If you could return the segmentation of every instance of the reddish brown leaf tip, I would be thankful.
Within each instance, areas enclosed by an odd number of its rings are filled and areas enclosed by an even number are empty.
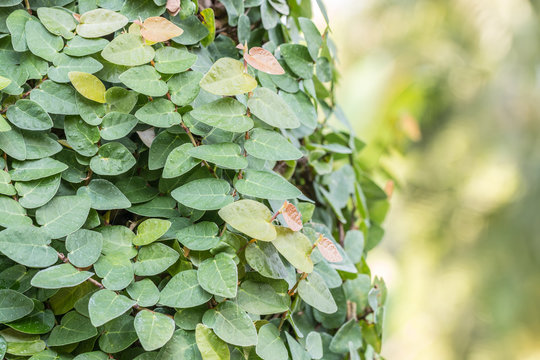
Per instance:
[[[282,207],[282,215],[289,228],[293,231],[300,231],[303,227],[301,215],[300,213],[294,205],[286,201],[285,202]]]
[[[316,244],[319,250],[325,259],[330,262],[341,262],[343,259],[337,248],[333,242],[329,239],[320,234],[319,239]]]

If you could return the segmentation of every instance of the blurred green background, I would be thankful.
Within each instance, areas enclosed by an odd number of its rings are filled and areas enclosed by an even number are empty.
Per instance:
[[[538,212],[540,196],[540,4],[522,0],[326,0],[333,38],[339,49],[341,79],[337,98],[359,135],[368,145],[362,154],[362,162],[377,175],[381,186],[389,179],[394,179],[395,187],[384,240],[367,258],[373,272],[384,277],[390,289],[382,354],[389,359],[527,359],[540,359],[540,217]]]

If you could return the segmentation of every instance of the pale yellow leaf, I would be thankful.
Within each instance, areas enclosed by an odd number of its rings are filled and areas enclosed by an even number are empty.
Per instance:
[[[88,99],[101,103],[105,103],[105,93],[106,89],[103,83],[95,76],[91,74],[83,72],[73,71],[68,73],[68,77],[75,88],[81,95]]]
[[[247,62],[251,66],[256,69],[272,75],[280,75],[286,73],[282,67],[272,53],[265,49],[260,47],[254,47],[250,49],[249,48],[249,52],[244,52],[244,58]]]
[[[147,40],[155,42],[160,42],[165,41],[180,35],[183,33],[183,30],[168,20],[162,17],[151,17],[146,19],[143,23],[140,31],[142,36]]]

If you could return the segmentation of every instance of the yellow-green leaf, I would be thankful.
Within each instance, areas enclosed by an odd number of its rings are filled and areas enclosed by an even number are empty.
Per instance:
[[[75,88],[81,95],[88,99],[101,103],[105,103],[105,93],[106,89],[103,83],[95,76],[91,74],[83,72],[73,71],[68,73],[68,77]]]

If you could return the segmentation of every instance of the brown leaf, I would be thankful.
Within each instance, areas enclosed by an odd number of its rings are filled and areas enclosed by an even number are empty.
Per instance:
[[[80,22],[81,15],[77,13],[73,13],[72,15],[78,23],[79,22]]]
[[[272,53],[267,50],[260,47],[254,47],[248,50],[250,52],[244,51],[244,58],[247,62],[251,66],[256,69],[272,75],[280,75],[286,73],[282,67]]]
[[[167,0],[166,7],[167,10],[171,16],[176,16],[180,10],[180,6],[181,0]]]
[[[141,35],[147,40],[154,42],[161,42],[165,41],[182,34],[183,30],[168,20],[162,17],[150,17],[145,20],[142,25],[141,31]]]
[[[295,206],[287,201],[284,202],[282,209],[282,215],[289,228],[293,231],[300,231],[303,227],[301,215]]]
[[[319,250],[325,259],[331,262],[341,262],[343,259],[337,248],[333,242],[329,239],[320,234],[319,239],[316,244]]]

